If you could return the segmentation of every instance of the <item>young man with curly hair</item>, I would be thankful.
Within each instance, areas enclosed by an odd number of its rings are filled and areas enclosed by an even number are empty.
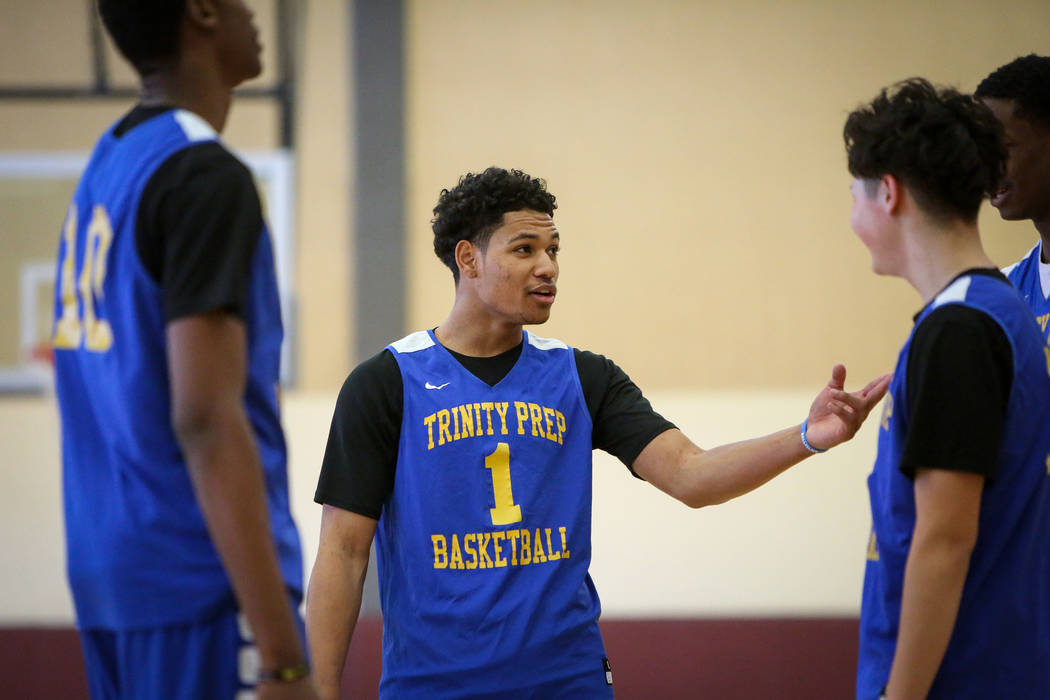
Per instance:
[[[401,338],[353,371],[339,394],[316,496],[324,504],[319,551],[308,591],[307,626],[321,695],[336,699],[349,642],[357,619],[370,546],[375,538],[384,626],[381,698],[611,698],[611,676],[598,626],[599,600],[590,577],[591,452],[597,447],[617,456],[635,475],[692,507],[720,503],[752,490],[803,459],[852,437],[889,382],[885,376],[852,395],[842,390],[846,370],[840,365],[813,403],[807,421],[774,434],[704,451],[657,413],[626,374],[609,359],[523,330],[548,319],[558,291],[560,233],[554,223],[555,198],[541,181],[517,170],[490,169],[463,177],[455,188],[441,192],[433,223],[435,253],[451,271],[457,292],[451,313],[438,327]]]
[[[57,392],[62,423],[63,484],[69,577],[92,698],[313,698],[297,606],[302,590],[302,555],[288,500],[285,444],[279,418],[277,383],[282,330],[271,242],[251,173],[220,141],[235,86],[260,74],[260,48],[251,10],[240,0],[98,0],[99,13],[114,42],[140,75],[141,101],[100,137],[73,197],[59,245],[53,339]]]
[[[976,94],[992,111],[1003,125],[1008,154],[1006,173],[990,200],[1005,220],[1032,220],[1041,239],[1024,258],[1003,271],[1019,289],[1033,310],[1045,336],[1050,330],[1050,257],[1046,251],[1050,246],[1050,57],[1031,54],[1017,59],[996,69],[979,84]]]
[[[974,98],[914,78],[881,92],[871,103],[852,112],[843,128],[854,200],[850,224],[870,252],[875,273],[905,278],[924,300],[910,336],[900,353],[880,427],[877,459],[868,481],[873,522],[863,593],[857,697],[862,700],[917,698],[1050,698],[1050,507],[1050,401],[1050,355],[1027,305],[983,251],[976,223],[981,202],[1001,181],[1007,155],[995,116]]]

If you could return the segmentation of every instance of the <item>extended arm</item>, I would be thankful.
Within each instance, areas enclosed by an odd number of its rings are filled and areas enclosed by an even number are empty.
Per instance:
[[[323,510],[318,553],[309,583],[306,612],[307,631],[314,663],[315,675],[322,699],[335,700],[339,698],[342,674],[350,642],[359,614],[371,543],[375,532],[377,521],[362,515],[325,504]]]
[[[933,469],[918,469],[915,480],[916,523],[905,570],[898,641],[886,694],[888,699],[926,698],[948,645],[954,627],[971,556],[978,535],[978,517],[984,480],[979,474]]]
[[[721,503],[753,490],[812,454],[801,442],[799,425],[766,436],[703,450],[676,429],[666,431],[651,441],[640,453],[632,467],[637,474],[673,497],[694,508]],[[859,392],[844,392],[845,368],[837,364],[827,386],[819,393],[810,410],[807,435],[811,444],[823,450],[852,438],[870,411],[884,395],[890,380],[888,375],[876,379]]]
[[[263,475],[251,427],[243,406],[246,372],[246,350],[244,325],[237,317],[222,313],[208,313],[177,319],[167,326],[167,351],[172,393],[172,415],[174,428],[211,536],[230,579],[241,610],[250,624],[264,670],[293,666],[306,662],[289,599],[281,576],[269,526]],[[286,684],[299,686],[300,697],[312,697],[307,683]],[[292,688],[272,688],[286,697]]]

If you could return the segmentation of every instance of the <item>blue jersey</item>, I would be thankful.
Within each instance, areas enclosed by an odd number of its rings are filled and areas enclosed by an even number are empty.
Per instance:
[[[404,390],[404,409],[393,491],[379,518],[376,541],[381,602],[384,616],[382,696],[399,698],[472,697],[611,697],[603,665],[604,649],[597,623],[601,606],[588,572],[590,552],[592,426],[570,347],[526,333],[521,355],[509,374],[491,387],[464,368],[429,332],[418,332],[388,346],[400,367]]]
[[[62,446],[68,574],[80,628],[130,629],[200,619],[233,602],[232,589],[207,530],[171,422],[171,395],[166,358],[165,321],[160,288],[138,258],[135,230],[139,200],[148,181],[165,159],[194,144],[218,139],[208,123],[186,111],[172,109],[117,136],[112,128],[99,139],[75,192],[58,250],[54,337],[56,381],[62,424]],[[291,589],[302,589],[301,549],[288,505],[285,443],[279,419],[276,393],[282,332],[271,240],[264,229],[255,250],[244,314],[248,370],[244,401],[264,470],[269,517],[283,576]]]
[[[1003,270],[1008,279],[1017,287],[1032,310],[1046,339],[1048,336],[1048,321],[1050,321],[1050,297],[1044,291],[1040,271],[1041,243],[1035,246],[1025,258]]]
[[[934,310],[946,304],[961,304],[987,313],[1004,331],[1012,350],[1013,376],[994,478],[985,483],[980,505],[977,542],[972,554],[952,637],[928,697],[950,699],[981,698],[1044,699],[1050,696],[1050,539],[1050,433],[1045,428],[1050,422],[1050,352],[1021,297],[1011,287],[989,276],[974,274],[959,277],[918,315],[915,328]],[[880,427],[877,460],[868,481],[874,529],[869,544],[863,592],[857,698],[874,700],[887,682],[896,648],[905,568],[916,518],[913,482],[899,470],[902,450],[910,427],[906,366],[914,330],[900,353]]]

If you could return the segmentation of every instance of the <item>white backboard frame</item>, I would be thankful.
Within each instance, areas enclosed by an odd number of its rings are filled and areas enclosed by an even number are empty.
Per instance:
[[[287,387],[295,383],[296,298],[294,292],[294,248],[295,184],[294,155],[287,149],[235,152],[254,173],[265,193],[267,215],[274,246],[275,263],[285,332],[281,355],[281,383]],[[50,293],[54,283],[55,264],[53,260],[29,260],[20,268],[19,330],[20,364],[12,366],[0,366],[0,393],[38,393],[51,391],[53,387],[52,371],[47,363],[33,357],[33,350],[40,340],[36,324],[41,293]],[[0,179],[38,180],[57,179],[77,179],[90,158],[88,152],[38,152],[8,151],[0,153]],[[55,240],[57,245],[64,210],[55,213]]]

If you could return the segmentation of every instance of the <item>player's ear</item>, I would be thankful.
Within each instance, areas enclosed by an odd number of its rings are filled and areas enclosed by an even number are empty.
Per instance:
[[[185,7],[185,19],[198,28],[208,30],[214,29],[219,20],[219,9],[215,0],[186,0]]]
[[[902,195],[903,195],[901,182],[894,176],[890,174],[884,174],[880,179],[877,200],[887,214],[892,214],[896,213],[900,205]]]
[[[455,257],[456,263],[460,272],[460,277],[473,278],[477,278],[478,270],[479,250],[474,244],[466,240],[460,240],[457,244],[455,250]]]

